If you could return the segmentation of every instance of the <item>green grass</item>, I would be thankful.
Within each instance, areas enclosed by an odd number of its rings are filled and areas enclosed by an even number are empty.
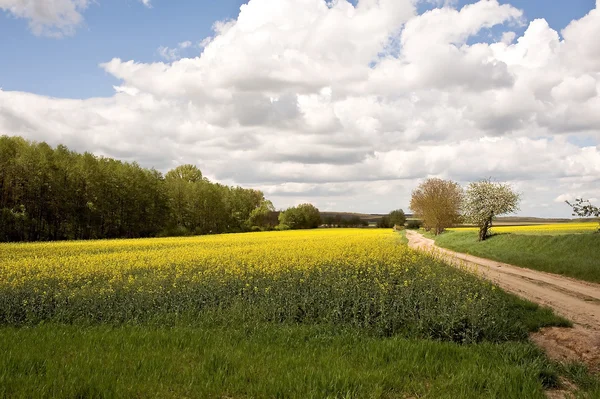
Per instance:
[[[501,234],[495,235],[483,242],[477,242],[477,232],[448,231],[435,238],[436,244],[441,247],[532,269],[559,274],[591,282],[600,283],[600,234],[595,233],[562,235],[541,235]]]
[[[505,337],[505,341],[462,344],[407,335],[384,337],[363,327],[291,322],[279,323],[261,321],[248,307],[211,310],[167,326],[164,320],[135,325],[71,325],[51,322],[28,327],[0,326],[0,398],[126,398],[133,397],[180,398],[395,398],[414,397],[437,398],[542,398],[544,390],[557,386],[559,375],[577,377],[590,390],[595,389],[594,380],[583,368],[575,374],[554,364],[524,336],[517,340],[510,336]],[[549,310],[499,291],[510,312],[511,322],[530,332],[547,325],[569,325]]]
[[[101,326],[85,327],[51,324],[28,328],[0,327],[0,398],[11,398],[273,398],[544,398],[544,389],[557,385],[559,369],[549,361],[539,349],[527,342],[483,343],[468,345],[397,337],[381,338],[366,335],[356,329],[341,329],[325,326],[270,324],[213,323],[195,327]],[[584,369],[579,371],[581,378],[589,378]]]

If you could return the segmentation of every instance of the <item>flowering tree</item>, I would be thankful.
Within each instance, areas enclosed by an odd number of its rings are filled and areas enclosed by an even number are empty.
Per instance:
[[[581,198],[575,200],[573,204],[568,201],[565,202],[573,208],[573,216],[588,217],[596,217],[596,218],[600,217],[600,208],[593,205],[591,203],[589,200],[584,200]],[[599,229],[600,232],[600,226]]]
[[[478,226],[479,228],[479,242],[487,239],[495,217],[504,214],[513,213],[519,210],[520,195],[514,191],[510,185],[492,182],[490,179],[477,182],[470,183],[466,191],[463,207],[465,220]]]

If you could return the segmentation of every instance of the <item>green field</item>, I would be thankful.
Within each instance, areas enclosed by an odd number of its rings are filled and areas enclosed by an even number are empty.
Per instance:
[[[555,364],[528,341],[528,333],[545,326],[569,326],[568,322],[545,309],[506,293],[486,281],[446,265],[428,255],[411,251],[396,232],[370,229],[331,229],[314,231],[263,233],[177,238],[0,245],[0,398],[127,398],[132,397],[181,398],[407,398],[544,398],[546,390],[558,387],[562,376],[578,384],[581,395],[598,395],[600,384],[582,368]]]
[[[339,329],[323,326],[244,324],[237,322],[172,328],[141,326],[108,327],[104,326],[86,327],[50,324],[33,328],[0,328],[0,397],[9,398],[90,398],[94,397],[213,398],[388,398],[417,397],[440,398],[544,398],[544,388],[556,387],[559,371],[540,350],[527,342],[485,343],[468,345],[398,337],[384,338],[366,335],[355,329]]]
[[[559,274],[587,281],[600,283],[600,234],[595,233],[591,230],[582,230],[575,226],[569,230],[551,229],[536,230],[532,226],[513,228],[496,228],[494,232],[511,230],[515,232],[501,232],[482,242],[477,242],[477,232],[473,229],[456,229],[446,232],[435,238],[436,244],[444,248],[536,270]]]

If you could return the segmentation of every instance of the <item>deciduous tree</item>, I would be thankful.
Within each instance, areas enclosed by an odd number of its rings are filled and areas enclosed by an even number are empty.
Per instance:
[[[234,188],[208,181],[195,165],[182,165],[168,172],[165,178],[156,170],[143,168],[136,163],[128,163],[105,157],[98,157],[90,153],[78,154],[61,145],[55,148],[43,143],[30,142],[18,137],[0,136],[0,241],[23,241],[146,237],[158,235],[201,234],[241,231],[247,229],[247,220],[264,199],[263,192],[238,187]]]
[[[600,208],[596,206],[592,205],[590,201],[580,198],[576,199],[574,203],[570,203],[569,201],[566,201],[567,204],[573,208],[573,216],[588,217],[593,217],[600,218]],[[599,222],[599,227],[598,231],[600,232],[600,219]]]
[[[251,212],[247,222],[248,227],[251,229],[257,228],[261,230],[274,228],[276,226],[272,222],[271,214],[276,211],[271,201],[267,200],[263,200],[260,205]]]
[[[455,182],[436,178],[430,178],[419,185],[417,189],[413,191],[411,200],[410,207],[419,218],[423,221],[424,227],[428,230],[433,230],[437,236],[447,228],[452,226],[460,221],[460,214],[463,191],[459,184]]]
[[[397,226],[402,227],[405,225],[406,221],[406,216],[403,210],[402,209],[398,209],[393,211],[389,214],[389,220],[392,227]]]
[[[391,220],[390,222],[390,217],[386,215],[387,216],[382,216],[377,222],[377,227],[380,228],[388,228],[392,227]]]
[[[319,210],[311,204],[302,204],[295,207],[289,208],[279,215],[279,220],[281,227],[285,226],[291,229],[304,229],[317,228],[321,223],[321,219]]]
[[[464,206],[464,215],[467,222],[472,223],[479,227],[479,241],[486,240],[489,236],[494,218],[501,215],[515,212],[519,210],[520,195],[513,190],[511,186],[507,184],[497,183],[488,179],[477,182],[470,183],[466,191]]]

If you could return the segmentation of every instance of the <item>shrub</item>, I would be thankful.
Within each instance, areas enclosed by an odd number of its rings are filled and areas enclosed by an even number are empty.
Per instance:
[[[417,230],[421,228],[423,224],[421,220],[416,219],[412,219],[407,221],[406,226],[407,229],[415,229]]]

